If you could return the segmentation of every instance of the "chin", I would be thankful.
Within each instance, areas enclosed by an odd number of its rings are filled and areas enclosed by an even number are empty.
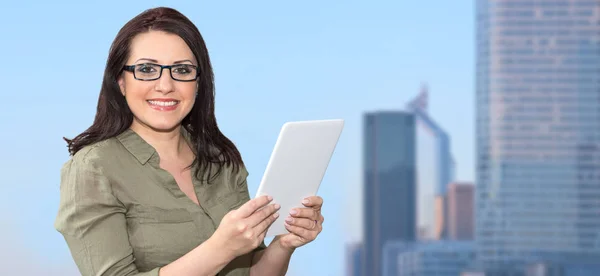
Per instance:
[[[159,119],[155,120],[147,120],[136,118],[134,120],[134,125],[137,125],[136,127],[146,128],[156,132],[171,132],[175,130],[181,125],[181,121],[177,120],[164,120]]]
[[[181,124],[181,122],[176,122],[178,123],[163,123],[149,124],[150,128],[158,132],[170,132],[176,130]]]

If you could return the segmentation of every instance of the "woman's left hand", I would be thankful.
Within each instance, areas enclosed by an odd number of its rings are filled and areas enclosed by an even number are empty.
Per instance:
[[[315,240],[322,230],[322,225],[324,221],[324,218],[321,213],[321,209],[323,204],[323,199],[318,196],[312,196],[305,199],[302,203],[306,208],[294,208],[286,219],[285,223],[287,230],[291,233],[287,234],[281,235],[279,239],[280,244],[284,247],[292,250],[302,246]]]

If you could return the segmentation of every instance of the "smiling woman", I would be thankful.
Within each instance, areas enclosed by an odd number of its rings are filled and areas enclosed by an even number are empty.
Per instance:
[[[111,47],[103,80],[95,120],[89,128],[73,139],[66,139],[71,157],[61,169],[60,205],[54,226],[64,237],[82,276],[179,275],[284,275],[291,256],[295,249],[315,239],[322,229],[323,218],[320,213],[321,197],[310,197],[303,203],[305,207],[293,211],[287,217],[289,233],[276,237],[268,247],[263,242],[267,229],[279,216],[277,205],[267,196],[250,199],[246,179],[248,175],[239,152],[231,141],[221,133],[217,125],[214,110],[214,89],[213,74],[207,50],[200,32],[184,15],[171,8],[155,8],[141,13],[126,24],[117,35]]]

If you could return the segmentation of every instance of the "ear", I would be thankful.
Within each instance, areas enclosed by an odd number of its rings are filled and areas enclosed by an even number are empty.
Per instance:
[[[120,88],[120,90],[122,95],[125,96],[125,83],[122,73],[118,78],[118,84]]]

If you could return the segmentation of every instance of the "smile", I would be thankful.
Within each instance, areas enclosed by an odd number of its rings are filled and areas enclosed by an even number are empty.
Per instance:
[[[150,103],[151,105],[164,106],[173,106],[179,103],[177,102],[179,101],[166,101],[168,102],[162,101],[154,101],[150,100],[146,102]]]
[[[147,102],[151,108],[161,111],[170,111],[176,109],[179,103],[179,101],[175,100],[147,100]]]

